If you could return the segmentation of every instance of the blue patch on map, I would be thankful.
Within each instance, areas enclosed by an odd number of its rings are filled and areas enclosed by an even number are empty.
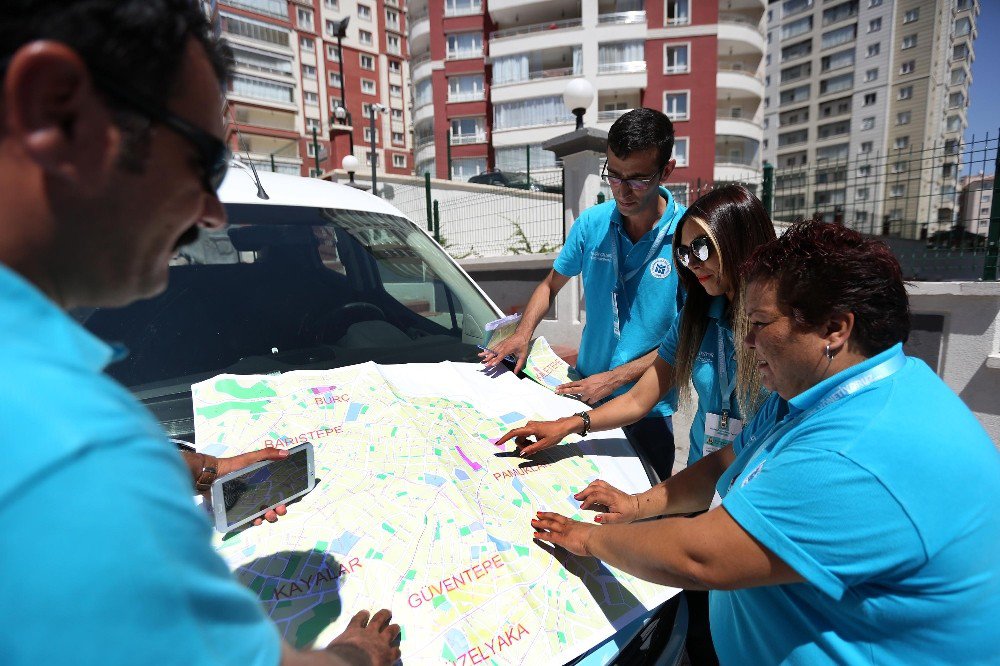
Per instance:
[[[330,542],[329,550],[341,554],[345,555],[349,553],[353,547],[357,544],[361,537],[350,532],[345,531],[340,537]]]
[[[355,421],[364,405],[356,402],[353,402],[349,405],[345,419],[345,421]]]
[[[524,415],[518,412],[511,412],[501,416],[500,419],[506,424],[508,424],[519,421],[524,419],[526,417]]]
[[[469,651],[470,646],[466,637],[459,629],[453,628],[446,633],[446,640],[453,653],[460,655]]]
[[[432,474],[426,473],[423,476],[423,480],[427,483],[435,486],[439,486],[443,485],[447,480],[443,477]]]
[[[551,387],[556,387],[562,384],[560,379],[552,375],[548,375],[544,377],[544,383]]]
[[[468,480],[469,476],[462,470],[457,467],[454,472],[456,477],[460,480]]]
[[[484,529],[482,524],[477,521],[478,522],[474,522],[469,525],[470,530],[475,531],[476,531]]]
[[[503,552],[511,549],[511,543],[504,541],[492,536],[487,537],[495,544],[499,552]]]

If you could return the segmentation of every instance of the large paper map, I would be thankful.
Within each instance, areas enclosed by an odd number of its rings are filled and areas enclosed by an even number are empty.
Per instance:
[[[270,445],[291,446],[308,439],[315,445],[317,487],[275,524],[217,537],[215,546],[242,582],[255,592],[287,641],[296,646],[324,645],[340,632],[356,610],[389,607],[403,630],[401,646],[404,663],[507,664],[559,664],[580,655],[677,591],[643,582],[594,560],[546,549],[533,542],[529,520],[537,510],[552,510],[590,521],[595,513],[582,511],[572,495],[597,477],[630,491],[648,487],[640,465],[623,440],[594,438],[554,448],[530,462],[492,444],[503,432],[532,418],[550,418],[576,412],[580,405],[508,373],[488,378],[477,365],[442,363],[383,367],[369,363],[330,371],[296,371],[277,376],[220,376],[193,386],[197,438],[202,451],[225,456]]]

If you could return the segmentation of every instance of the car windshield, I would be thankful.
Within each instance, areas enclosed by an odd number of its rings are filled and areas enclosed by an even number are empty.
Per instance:
[[[370,361],[384,364],[476,360],[484,325],[497,316],[492,306],[439,247],[406,218],[383,213],[297,206],[227,204],[228,228],[202,234],[196,243],[184,248],[170,267],[169,287],[162,295],[118,309],[101,309],[73,313],[95,335],[129,352],[107,371],[144,401],[172,437],[192,439],[191,384],[221,373],[263,374],[302,369],[328,369]]]

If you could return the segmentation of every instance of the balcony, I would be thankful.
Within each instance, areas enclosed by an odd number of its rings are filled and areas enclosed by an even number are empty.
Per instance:
[[[605,25],[645,24],[647,19],[645,11],[626,11],[622,12],[617,12],[601,14],[598,15],[598,24]]]
[[[481,2],[470,2],[465,6],[458,6],[450,8],[445,5],[444,16],[447,17],[453,17],[474,15],[478,15],[482,13],[482,7]]]
[[[612,123],[626,113],[633,109],[620,109],[618,110],[598,111],[597,123]]]
[[[563,30],[581,27],[583,21],[579,18],[572,18],[553,21],[549,21],[503,29],[495,31],[490,34],[490,39],[495,40],[542,32]]]
[[[277,18],[287,21],[289,19],[288,4],[287,0],[226,0],[226,5]]]
[[[434,159],[436,154],[436,149],[433,139],[428,142],[414,148],[414,159],[415,163],[423,162]]]
[[[409,41],[408,45],[411,53],[421,54],[429,51],[430,41],[430,20],[429,15],[425,14],[417,19],[410,15],[409,32]]]
[[[752,74],[742,71],[723,71],[717,72],[716,79],[717,94],[721,96],[732,91],[740,96],[747,95],[753,96],[759,99],[763,99],[765,92],[765,88],[763,83],[759,78]]]
[[[718,29],[719,52],[734,55],[752,55],[763,56],[766,48],[765,38],[759,28],[759,21],[755,22],[744,15],[724,13],[720,15]]]
[[[625,61],[602,63],[598,65],[598,74],[621,74],[646,73],[646,63],[643,59],[637,61]]]
[[[487,137],[485,132],[470,134],[453,134],[450,138],[450,142],[452,146],[486,143]]]
[[[715,134],[720,138],[727,136],[738,137],[751,140],[759,144],[763,139],[763,129],[760,124],[756,123],[751,120],[722,116],[724,117],[717,117],[715,124]]]
[[[447,102],[452,103],[468,102],[477,101],[481,101],[485,99],[485,94],[483,90],[476,90],[478,91],[454,92],[449,91],[447,98]]]

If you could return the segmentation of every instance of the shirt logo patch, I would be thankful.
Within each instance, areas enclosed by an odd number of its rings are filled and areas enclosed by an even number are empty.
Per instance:
[[[596,250],[591,252],[591,261],[602,261],[611,262],[612,258],[611,253],[607,252],[600,252]]]
[[[658,258],[650,264],[650,272],[653,277],[660,279],[668,277],[671,272],[671,265],[670,261],[664,258]]]
[[[766,459],[765,459],[752,470],[741,482],[741,487],[744,487],[760,474],[764,466]]]

